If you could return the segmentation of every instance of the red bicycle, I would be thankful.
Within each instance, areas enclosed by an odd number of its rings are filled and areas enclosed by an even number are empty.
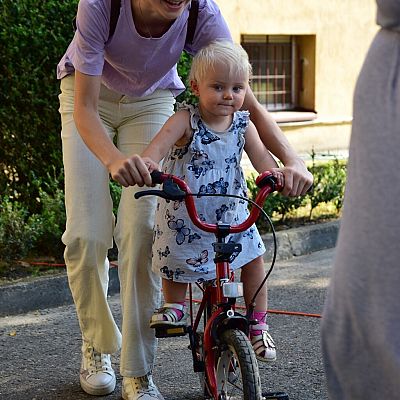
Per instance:
[[[225,241],[228,234],[246,231],[257,219],[262,211],[262,205],[269,194],[280,189],[275,178],[269,170],[256,177],[256,183],[259,188],[255,201],[239,196],[233,196],[252,202],[252,207],[247,219],[238,225],[232,226],[228,224],[212,224],[201,221],[197,213],[193,196],[205,196],[192,193],[186,183],[176,176],[153,171],[152,176],[153,183],[163,185],[161,190],[154,189],[142,191],[135,194],[135,198],[154,194],[169,201],[184,201],[190,218],[197,227],[205,231],[215,234],[216,241],[213,245],[215,253],[216,275],[215,280],[196,285],[201,289],[203,296],[196,313],[194,309],[191,284],[189,289],[190,301],[190,325],[185,327],[164,328],[156,329],[156,336],[160,338],[165,337],[189,335],[194,371],[200,374],[200,379],[206,399],[222,400],[235,399],[253,400],[270,399],[288,400],[287,394],[282,392],[262,394],[260,376],[256,357],[251,343],[248,337],[250,325],[258,323],[250,319],[252,308],[244,315],[238,312],[236,306],[236,299],[243,296],[242,282],[234,282],[234,276],[230,269],[229,261],[232,255],[242,250],[240,244]],[[259,291],[271,272],[274,264],[276,252],[276,239],[274,253],[270,269],[253,298],[253,303]]]

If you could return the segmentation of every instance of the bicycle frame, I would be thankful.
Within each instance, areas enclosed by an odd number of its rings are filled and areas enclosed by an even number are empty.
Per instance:
[[[203,290],[203,297],[200,303],[195,319],[193,321],[192,288],[190,288],[190,309],[191,325],[184,330],[189,334],[193,359],[194,372],[204,372],[207,389],[212,398],[217,400],[221,389],[218,385],[216,366],[214,362],[218,349],[219,339],[224,330],[231,329],[238,329],[248,335],[251,322],[244,316],[235,312],[236,298],[244,294],[240,282],[234,282],[230,269],[229,257],[236,251],[241,251],[240,245],[232,243],[226,243],[225,239],[229,234],[243,232],[252,226],[260,215],[260,209],[253,206],[247,219],[238,225],[232,226],[225,224],[211,224],[201,221],[197,213],[193,197],[187,183],[173,175],[165,174],[155,171],[152,175],[154,183],[164,183],[164,191],[154,190],[143,191],[136,194],[136,198],[146,195],[153,194],[171,200],[184,200],[190,217],[193,223],[200,229],[207,232],[214,233],[217,242],[213,244],[215,252],[216,278],[213,285],[207,284]],[[281,190],[271,172],[266,171],[256,179],[256,184],[260,189],[254,202],[261,207],[269,194],[275,190]],[[203,338],[203,346],[204,360],[201,360],[197,350],[199,346],[198,340],[199,332],[199,326],[203,316],[205,324]]]

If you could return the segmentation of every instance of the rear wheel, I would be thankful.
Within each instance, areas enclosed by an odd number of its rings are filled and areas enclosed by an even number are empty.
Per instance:
[[[257,361],[251,344],[247,336],[241,331],[237,329],[231,329],[222,333],[220,340],[221,341],[220,348],[215,361],[216,375],[219,399],[222,400],[232,400],[236,399],[251,400],[262,400],[260,376]]]

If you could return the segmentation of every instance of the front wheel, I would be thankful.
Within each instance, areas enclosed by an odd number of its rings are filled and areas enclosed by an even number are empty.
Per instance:
[[[237,329],[230,329],[222,333],[220,340],[220,349],[216,355],[216,362],[215,366],[219,400],[232,400],[236,399],[251,400],[262,400],[261,387],[261,383],[257,361],[251,344],[247,336],[241,331]]]

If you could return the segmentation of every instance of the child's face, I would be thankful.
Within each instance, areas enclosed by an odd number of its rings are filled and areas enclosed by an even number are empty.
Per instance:
[[[216,116],[226,116],[231,115],[242,107],[248,86],[248,78],[245,74],[229,71],[229,67],[219,62],[215,67],[216,68],[208,70],[205,78],[200,82],[192,82],[192,89],[199,100],[200,107],[204,110]]]

